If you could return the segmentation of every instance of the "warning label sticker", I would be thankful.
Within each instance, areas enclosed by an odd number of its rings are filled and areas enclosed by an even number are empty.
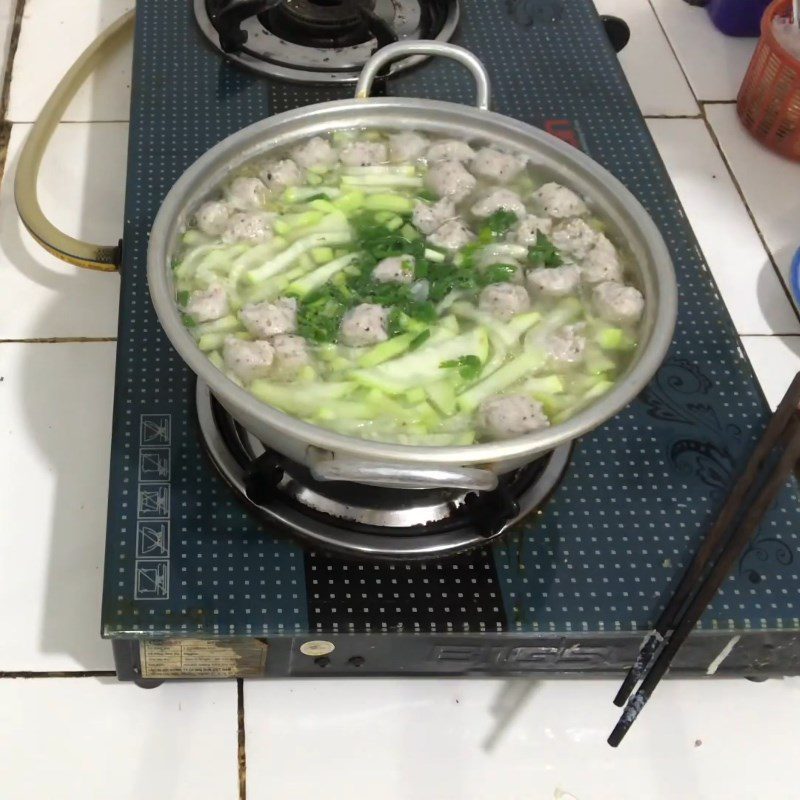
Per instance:
[[[208,639],[192,639],[174,638],[155,641],[141,641],[140,646],[140,656],[141,674],[143,678],[212,678],[257,677],[264,675],[268,645],[258,639],[232,638]]]

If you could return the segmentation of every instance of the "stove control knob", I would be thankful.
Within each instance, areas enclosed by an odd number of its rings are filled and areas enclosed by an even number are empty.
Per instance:
[[[365,662],[364,657],[360,656],[354,656],[348,659],[349,664],[355,667],[361,667]]]
[[[314,659],[314,663],[318,666],[322,668],[327,667],[330,663],[330,658],[327,656],[319,656]]]

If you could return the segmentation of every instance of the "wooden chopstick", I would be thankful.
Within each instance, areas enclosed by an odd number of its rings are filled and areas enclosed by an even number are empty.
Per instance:
[[[649,667],[656,653],[674,628],[683,608],[696,590],[703,574],[733,533],[730,528],[739,512],[745,496],[756,479],[766,460],[779,442],[794,410],[800,407],[800,372],[795,377],[757,444],[743,472],[737,481],[710,530],[700,545],[674,593],[659,617],[653,629],[646,637],[632,666],[628,672],[613,701],[616,706],[623,706],[639,680]]]
[[[800,456],[800,412],[794,409],[776,445],[781,445],[783,450],[776,465],[769,471],[760,488],[705,579],[701,583],[683,615],[637,691],[628,702],[617,724],[607,740],[612,747],[618,746],[634,722],[668,669],[675,655],[691,632],[737,560],[744,552],[761,519],[786,483]]]

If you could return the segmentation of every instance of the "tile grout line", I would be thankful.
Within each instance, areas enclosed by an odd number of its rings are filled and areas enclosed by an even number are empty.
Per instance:
[[[101,125],[108,124],[110,125],[129,124],[129,120],[125,119],[113,119],[109,120],[103,119],[62,119],[58,121],[58,125],[92,125],[96,124]],[[33,125],[36,120],[20,119],[14,119],[13,121],[9,121],[11,125]]]
[[[239,800],[246,800],[246,752],[245,729],[244,694],[243,680],[239,677],[237,680],[237,758],[239,785]]]
[[[720,154],[727,171],[751,221],[781,287],[796,318],[800,321],[800,312],[785,281],[775,258],[759,226],[754,214],[747,201],[745,194],[721,145],[718,137],[705,113],[705,104],[701,104],[703,111],[702,119],[709,135]]]
[[[116,677],[116,671],[101,670],[99,671],[57,671],[43,672],[21,671],[0,671],[0,680],[5,679],[30,679],[53,678],[78,678],[101,677]]]
[[[670,37],[661,20],[652,0],[647,0],[647,3],[668,45],[670,51],[674,59],[677,64],[687,86],[698,107],[698,116],[703,113],[702,109],[702,105],[698,99],[694,89],[681,61],[673,45]]]
[[[0,182],[4,175],[8,146],[12,124],[7,119],[7,115],[9,102],[13,68],[20,35],[25,4],[26,0],[17,0],[8,51],[6,58],[5,74],[2,89],[0,93]]]
[[[7,344],[57,344],[80,343],[105,343],[118,341],[116,337],[52,337],[50,338],[18,338],[10,339],[0,338],[0,345]]]
[[[697,114],[642,114],[644,119],[700,119],[702,115],[699,111]]]
[[[652,0],[647,1],[652,11],[673,55],[700,110],[700,114],[698,118],[702,120],[720,156],[754,228],[781,287],[796,318],[800,321],[800,310],[795,303],[772,253],[751,209],[739,182],[713,128],[706,114],[706,105],[732,105],[737,101],[700,101],[697,96],[680,59],[677,54],[670,38],[660,19]],[[741,338],[744,334],[736,330],[737,335]],[[782,335],[776,333],[765,335]]]

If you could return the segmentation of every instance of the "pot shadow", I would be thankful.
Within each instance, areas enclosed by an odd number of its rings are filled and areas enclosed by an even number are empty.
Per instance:
[[[503,547],[498,549],[495,559],[498,573],[498,580],[501,586],[509,580],[508,585],[516,587],[507,599],[508,626],[511,631],[531,631],[535,610],[546,605],[561,556],[561,531],[543,531],[537,524],[539,512],[535,511],[511,531]],[[526,705],[535,697],[542,682],[535,673],[527,675],[515,675],[504,680],[489,711],[496,722],[483,740],[481,748],[488,753],[493,752]],[[540,643],[542,647],[558,647],[560,636],[543,637]],[[507,643],[513,647],[513,639]]]
[[[48,669],[113,670],[111,644],[101,639],[99,622],[102,591],[114,374],[115,342],[45,342],[18,345],[26,349],[19,378],[29,446],[38,448],[53,483],[43,487],[41,529],[29,535],[48,536],[45,588],[40,617],[38,652],[44,655]],[[3,231],[3,246],[9,260],[5,268],[15,270],[53,298],[42,303],[32,330],[77,332],[81,335],[115,337],[119,276],[106,273],[92,273],[64,265],[52,266],[51,258],[23,233],[21,223],[13,224],[15,213]],[[127,123],[64,123],[54,137],[66,135],[70,147],[61,142],[60,158],[74,159],[72,145],[87,153],[82,185],[75,187],[78,200],[65,185],[62,202],[78,203],[77,224],[62,225],[69,234],[88,241],[115,243],[122,232]],[[4,181],[14,182],[18,151],[6,165]],[[64,208],[52,210],[43,205],[58,226]],[[47,154],[41,173],[46,176],[49,158],[53,168],[52,154]]]

